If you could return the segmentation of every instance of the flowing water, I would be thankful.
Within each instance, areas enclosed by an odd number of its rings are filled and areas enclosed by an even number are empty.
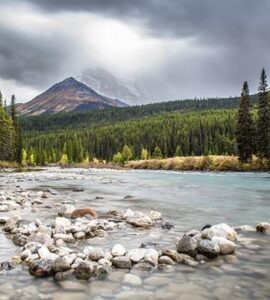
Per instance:
[[[125,171],[85,169],[66,169],[50,168],[37,172],[11,173],[13,172],[0,173],[0,189],[13,189],[17,186],[30,191],[52,188],[59,194],[47,200],[52,203],[68,200],[74,202],[75,207],[91,206],[101,215],[109,210],[130,208],[144,212],[152,210],[160,211],[165,219],[173,223],[175,228],[169,231],[157,227],[147,230],[134,229],[129,231],[117,231],[105,236],[79,242],[72,247],[82,248],[88,245],[99,245],[105,248],[121,242],[127,249],[138,248],[142,242],[153,242],[170,245],[171,249],[175,248],[176,241],[184,232],[193,229],[200,229],[206,224],[215,224],[224,222],[232,226],[247,224],[253,226],[262,221],[270,222],[270,173],[213,173],[154,171]],[[137,274],[143,279],[140,285],[134,286],[124,282],[123,278],[128,271],[113,271],[106,280],[87,281],[71,280],[57,283],[51,278],[36,279],[29,275],[26,267],[17,267],[0,276],[0,299],[94,299],[98,300],[107,299],[270,299],[270,235],[253,232],[242,232],[239,236],[236,254],[218,258],[195,268],[183,265],[177,265],[168,271]],[[36,213],[31,212],[31,208],[19,211],[24,219],[30,222],[38,218],[42,221],[55,218],[57,212],[55,208],[51,209],[43,207]],[[1,230],[0,235],[0,261],[7,259],[17,251],[16,247]],[[74,188],[80,188],[84,191],[74,192]],[[0,212],[0,216],[8,214]]]

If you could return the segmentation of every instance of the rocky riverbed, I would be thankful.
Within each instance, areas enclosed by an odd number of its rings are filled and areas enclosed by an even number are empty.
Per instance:
[[[61,297],[68,299],[86,299],[89,294],[95,299],[154,299],[201,299],[205,298],[222,299],[228,297],[240,298],[265,297],[269,295],[269,238],[270,224],[266,222],[248,225],[225,224],[223,219],[217,224],[201,224],[201,228],[189,228],[185,231],[179,230],[178,226],[181,220],[172,219],[154,206],[141,205],[142,210],[138,210],[138,200],[132,193],[115,197],[115,186],[121,185],[130,187],[125,175],[130,173],[112,171],[108,175],[105,171],[48,169],[43,171],[17,173],[9,172],[1,173],[0,209],[1,237],[1,271],[0,283],[3,287],[0,299],[34,299],[55,299]],[[97,186],[112,186],[112,195],[98,192]],[[254,290],[252,278],[260,278],[259,287]],[[57,187],[50,187],[48,183],[57,183]],[[87,190],[83,183],[88,183]],[[138,188],[143,182],[138,182]],[[244,276],[239,283],[239,277]]]

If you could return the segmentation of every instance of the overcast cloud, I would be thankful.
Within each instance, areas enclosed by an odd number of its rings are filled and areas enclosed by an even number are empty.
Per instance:
[[[269,16],[270,6],[269,0],[140,0],[135,1],[123,0],[1,0],[0,5],[0,89],[7,98],[14,92],[20,102],[29,100],[52,84],[69,76],[78,74],[87,67],[102,67],[119,77],[137,80],[142,87],[152,95],[151,101],[167,99],[238,95],[244,80],[249,80],[251,91],[256,92],[259,75],[263,65],[270,73],[270,20]]]

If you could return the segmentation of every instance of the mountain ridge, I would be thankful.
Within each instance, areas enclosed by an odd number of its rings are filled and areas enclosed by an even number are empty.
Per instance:
[[[62,81],[55,84],[45,91],[34,98],[30,101],[19,106],[18,107],[18,113],[21,115],[32,115],[32,116],[44,114],[64,112],[79,111],[83,111],[95,109],[102,109],[116,107],[124,107],[128,105],[123,102],[101,95],[94,90],[90,87],[83,83],[78,81],[73,77],[68,77]]]

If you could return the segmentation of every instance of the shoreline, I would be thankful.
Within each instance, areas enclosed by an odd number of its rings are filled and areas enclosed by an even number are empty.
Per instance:
[[[251,162],[247,163],[240,163],[237,156],[217,155],[210,155],[208,156],[173,157],[171,158],[160,159],[132,160],[121,164],[117,164],[110,162],[104,162],[96,163],[92,162],[88,163],[68,164],[55,163],[42,166],[20,166],[12,163],[0,162],[0,170],[7,169],[34,171],[41,170],[44,168],[52,167],[69,168],[100,169],[123,170],[153,170],[176,171],[183,172],[181,171],[206,172],[270,172],[270,161],[263,160],[263,161],[256,157],[253,157]]]

